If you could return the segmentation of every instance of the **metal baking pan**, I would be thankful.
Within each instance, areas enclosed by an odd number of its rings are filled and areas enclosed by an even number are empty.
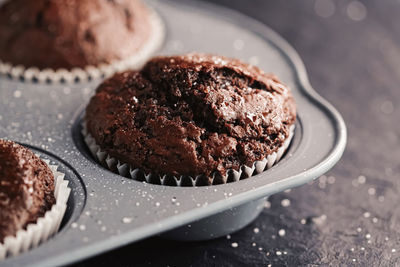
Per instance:
[[[210,4],[188,1],[148,1],[160,13],[167,27],[167,38],[159,54],[175,54],[194,51],[214,53],[237,58],[258,65],[267,72],[272,72],[292,88],[298,107],[298,117],[294,139],[284,158],[272,168],[249,179],[227,184],[204,187],[173,187],[141,183],[117,175],[101,167],[92,159],[80,133],[80,120],[87,102],[100,81],[71,84],[41,84],[12,80],[6,77],[0,77],[0,137],[20,142],[59,165],[73,188],[60,232],[48,241],[19,256],[6,259],[0,265],[11,266],[44,266],[68,264],[141,239],[160,234],[171,238],[183,240],[200,240],[213,238],[236,231],[251,222],[261,212],[266,196],[307,183],[329,170],[341,158],[346,142],[346,130],[344,122],[339,113],[313,90],[308,81],[304,66],[295,51],[280,37],[267,27],[249,18],[230,10]]]

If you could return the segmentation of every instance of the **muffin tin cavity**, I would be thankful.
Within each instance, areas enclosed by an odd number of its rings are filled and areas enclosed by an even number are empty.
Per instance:
[[[80,215],[81,214],[86,202],[87,193],[83,182],[77,173],[69,164],[65,162],[61,159],[54,155],[42,149],[31,146],[30,145],[22,144],[30,149],[40,156],[41,159],[45,159],[50,160],[50,164],[57,165],[59,171],[65,174],[65,179],[69,181],[68,186],[72,189],[67,203],[67,209],[63,218],[60,228],[59,233],[63,231],[64,228],[69,228],[70,224],[77,220]]]
[[[107,168],[105,168],[99,164],[97,162],[94,158],[84,140],[82,133],[83,128],[83,124],[84,110],[82,110],[74,121],[72,126],[71,133],[73,141],[76,147],[82,154],[85,158],[89,160],[93,163],[99,166],[99,168],[105,169]]]

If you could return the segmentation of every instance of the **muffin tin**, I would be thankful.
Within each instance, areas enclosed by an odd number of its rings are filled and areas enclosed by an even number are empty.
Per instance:
[[[214,53],[237,58],[258,65],[268,72],[273,72],[292,88],[298,107],[298,119],[292,143],[283,159],[272,168],[251,178],[228,184],[199,187],[175,187],[147,184],[119,176],[98,165],[91,156],[81,137],[81,122],[83,111],[99,80],[71,85],[59,84],[41,84],[12,80],[6,77],[0,77],[0,137],[20,142],[57,165],[69,181],[72,189],[61,230],[53,238],[33,249],[16,257],[11,257],[0,263],[8,266],[46,266],[67,264],[159,233],[169,238],[184,240],[201,240],[213,238],[238,230],[252,221],[261,211],[267,196],[311,181],[330,169],[340,158],[346,144],[346,128],[340,114],[314,91],[309,84],[303,64],[292,48],[275,33],[265,26],[251,19],[227,9],[209,4],[187,1],[148,1],[163,18],[167,28],[167,37],[160,54],[175,54],[196,51]]]

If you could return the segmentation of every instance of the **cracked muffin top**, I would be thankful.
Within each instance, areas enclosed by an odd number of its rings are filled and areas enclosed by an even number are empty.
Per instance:
[[[70,69],[74,67],[84,67],[88,65],[97,66],[102,63],[106,64],[132,56],[137,50],[143,46],[150,33],[149,10],[138,0],[15,0],[10,0],[0,6],[0,60],[16,65],[20,64],[26,67],[50,68],[54,69],[63,68]]]
[[[256,161],[263,159],[277,150],[289,136],[289,128],[296,120],[296,109],[294,100],[289,89],[277,80],[275,76],[266,74],[259,68],[245,64],[237,60],[218,56],[199,54],[190,54],[182,56],[162,57],[153,58],[139,71],[129,71],[117,74],[105,81],[98,87],[87,108],[85,118],[88,132],[93,136],[97,144],[107,153],[123,162],[143,170],[147,173],[177,175],[211,175],[215,172],[225,175],[228,169],[238,170],[243,163],[249,166]]]
[[[55,202],[54,191],[54,176],[48,165],[39,158],[31,151],[26,148],[11,141],[4,140],[0,139],[0,242],[1,244],[6,236],[14,236],[18,230],[24,229],[28,224],[36,222],[38,218],[43,217],[46,211],[50,209]]]

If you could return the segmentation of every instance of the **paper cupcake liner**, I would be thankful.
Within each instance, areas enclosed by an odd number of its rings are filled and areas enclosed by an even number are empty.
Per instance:
[[[295,125],[290,126],[289,136],[278,150],[265,158],[263,160],[254,162],[251,166],[243,165],[239,168],[239,171],[232,169],[227,170],[227,174],[224,176],[218,173],[213,173],[211,177],[208,177],[204,175],[198,175],[194,177],[185,175],[178,176],[168,175],[162,175],[147,173],[126,163],[122,163],[117,159],[111,156],[106,152],[102,150],[95,140],[87,130],[86,122],[83,120],[82,127],[82,134],[85,142],[94,158],[106,168],[122,176],[136,180],[154,184],[173,186],[198,186],[222,184],[233,182],[245,179],[262,172],[270,168],[281,159],[282,156],[289,146],[294,133]]]
[[[35,81],[42,83],[48,82],[55,83],[59,82],[72,83],[80,81],[86,81],[103,77],[108,77],[114,73],[128,69],[133,69],[140,68],[152,54],[156,52],[162,45],[165,35],[165,27],[159,15],[152,9],[148,7],[150,14],[151,34],[149,38],[135,54],[126,59],[113,62],[109,64],[101,64],[98,66],[87,66],[83,68],[73,68],[69,70],[63,68],[55,70],[50,68],[42,69],[35,67],[25,67],[22,65],[12,65],[11,63],[0,61],[0,75],[4,75],[14,80]]]
[[[9,256],[15,256],[30,249],[35,247],[42,242],[46,241],[50,237],[58,231],[67,206],[67,201],[71,190],[68,186],[68,181],[64,179],[64,174],[57,171],[58,165],[50,165],[48,160],[42,160],[48,165],[52,172],[55,180],[55,189],[54,193],[56,202],[45,214],[44,216],[38,219],[36,223],[30,224],[24,229],[19,230],[14,236],[9,236],[4,239],[3,243],[0,243],[0,261]]]

